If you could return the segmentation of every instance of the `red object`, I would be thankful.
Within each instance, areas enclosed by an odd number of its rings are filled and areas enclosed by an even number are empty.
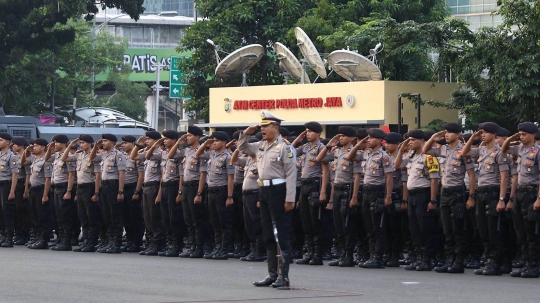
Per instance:
[[[380,128],[388,134],[389,132],[390,134],[390,130],[388,126],[384,125]]]

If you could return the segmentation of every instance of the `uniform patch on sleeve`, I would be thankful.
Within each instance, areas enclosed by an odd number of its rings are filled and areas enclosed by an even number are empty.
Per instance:
[[[430,155],[426,155],[426,165],[428,169],[428,173],[432,173],[439,172],[439,163],[436,157]]]
[[[384,157],[383,160],[385,166],[388,166],[390,163],[390,159],[386,157]]]
[[[49,170],[50,170],[51,166],[49,163],[47,166],[46,164],[46,169]]]

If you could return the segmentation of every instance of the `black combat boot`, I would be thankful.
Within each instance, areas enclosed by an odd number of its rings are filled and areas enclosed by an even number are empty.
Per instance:
[[[102,247],[98,248],[96,251],[100,253],[106,253],[109,248],[113,246],[114,238],[115,237],[109,237],[108,241],[106,241],[106,246],[105,243],[102,243]]]
[[[214,248],[213,250],[209,252],[204,254],[204,259],[212,259],[214,255],[216,255],[221,249],[221,244],[215,244]]]
[[[157,256],[159,252],[159,248],[160,248],[158,243],[156,242],[158,241],[152,241],[152,243],[148,249],[146,250],[144,255],[151,256]]]
[[[106,252],[110,254],[118,254],[122,253],[121,247],[122,245],[122,237],[114,237],[113,244]]]
[[[253,285],[259,287],[266,287],[271,285],[276,281],[277,277],[277,270],[278,262],[276,254],[277,256],[277,248],[275,247],[267,251],[268,260],[267,258],[268,274],[268,276],[262,280],[260,281],[253,282]]]
[[[169,249],[166,253],[166,257],[178,257],[179,255],[181,244],[180,240],[173,240],[172,244]]]
[[[313,257],[309,263],[309,265],[323,265],[322,248],[321,246],[315,246],[314,254]]]
[[[363,268],[385,268],[385,265],[382,256],[376,256],[370,261],[368,261],[363,264]]]
[[[4,241],[1,245],[1,247],[6,248],[12,248],[14,244],[13,238],[13,234],[12,232],[8,232],[6,237]]]
[[[529,262],[526,260],[524,260],[524,263],[522,267],[517,270],[510,273],[510,276],[513,277],[521,277],[521,275],[522,273],[527,271],[529,267]]]
[[[341,262],[339,262],[338,266],[341,267],[354,267],[355,265],[353,255],[352,251],[351,253],[347,252],[346,251],[345,256]]]
[[[400,267],[399,259],[399,253],[394,253],[391,258],[390,258],[386,264],[386,267]]]
[[[456,259],[452,266],[448,268],[447,272],[450,273],[464,273],[464,267],[465,269],[463,262],[463,256],[458,255],[456,258]]]
[[[521,275],[522,278],[539,278],[540,276],[540,268],[538,262],[531,262],[527,270],[522,272]]]
[[[313,257],[313,248],[310,244],[307,249],[307,251],[304,255],[302,259],[299,259],[294,262],[297,264],[304,265],[308,265]]]
[[[203,258],[204,254],[202,247],[201,248],[197,247],[190,255],[189,257],[192,258]]]
[[[441,266],[435,267],[434,270],[435,271],[439,273],[447,273],[449,267],[450,268],[452,266],[455,260],[455,256],[453,255],[449,255],[451,256],[447,256],[445,263]]]
[[[244,258],[248,255],[250,254],[250,248],[249,244],[243,244],[239,253],[235,253],[234,256],[234,258],[238,258],[239,259]]]
[[[412,255],[414,256],[410,256],[409,260],[410,264],[407,265],[403,268],[406,270],[411,271],[415,271],[417,266],[421,263],[420,258],[416,256]]]
[[[81,248],[81,252],[96,252],[96,247],[97,239],[95,240],[87,240],[86,244],[85,246]]]
[[[482,275],[491,276],[497,276],[502,275],[501,268],[497,262],[496,262],[492,259],[488,259],[484,268],[482,272]],[[476,271],[475,269],[475,273],[476,275]]]
[[[45,233],[37,235],[36,236],[37,241],[35,243],[28,246],[27,247],[27,248],[32,249],[49,249],[48,244],[49,235]]]
[[[288,290],[290,286],[290,283],[288,275],[290,263],[291,253],[291,248],[284,250],[281,251],[282,258],[281,256],[280,273],[280,275],[277,280],[273,283],[272,282],[272,287],[275,288],[279,289]],[[352,254],[351,256],[351,263],[352,261]]]
[[[212,259],[217,260],[228,260],[228,259],[230,255],[227,247],[229,246],[225,245],[222,245],[220,250],[215,254],[212,257]]]
[[[337,260],[333,260],[328,263],[329,266],[339,266],[339,264],[343,259],[345,255],[345,254],[344,250],[339,249],[339,254]]]
[[[23,245],[28,241],[29,237],[28,235],[19,234],[16,241],[14,241],[14,245]]]
[[[57,245],[55,250],[58,251],[72,251],[71,240],[69,236],[66,236],[64,233],[64,235],[61,239],[60,243]]]
[[[430,271],[432,270],[432,266],[431,259],[429,256],[424,256],[426,255],[422,256],[422,261],[417,265],[416,270],[417,271]]]
[[[86,240],[84,240],[82,244],[77,248],[75,248],[74,247],[73,252],[81,252],[83,248],[87,246],[88,241]]]
[[[266,253],[263,242],[261,240],[257,240],[255,244],[255,252],[251,256],[246,258],[246,261],[253,262],[260,262],[264,261],[266,256],[265,251]]]
[[[181,258],[189,258],[191,254],[192,254],[194,250],[192,248],[195,246],[192,246],[184,252],[180,253],[179,256]]]
[[[247,261],[247,259],[251,257],[255,252],[256,250],[256,244],[257,243],[254,242],[250,243],[250,253],[244,257],[241,257],[240,260],[243,261]]]

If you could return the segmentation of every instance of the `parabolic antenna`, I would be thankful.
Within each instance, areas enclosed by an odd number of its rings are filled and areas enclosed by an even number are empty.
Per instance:
[[[371,61],[365,57],[355,52],[347,50],[337,50],[328,55],[328,63],[337,74],[350,81],[359,81],[382,80],[382,75],[378,67]]]
[[[274,50],[276,51],[277,57],[279,61],[279,66],[282,71],[289,73],[292,78],[296,81],[302,83],[310,83],[310,80],[307,74],[303,69],[302,66],[298,60],[288,48],[284,45],[278,42],[274,43]]]
[[[295,35],[297,40],[297,44],[299,47],[305,59],[309,62],[310,66],[321,78],[325,79],[327,76],[327,74],[324,63],[319,54],[315,46],[311,40],[307,35],[300,27],[296,27],[294,31],[295,31]]]
[[[242,74],[243,76],[243,81],[242,86],[247,86],[246,81],[246,74],[262,57],[264,53],[264,47],[258,44],[253,44],[241,48],[233,52],[223,59],[218,65],[215,72],[219,78],[225,79]]]

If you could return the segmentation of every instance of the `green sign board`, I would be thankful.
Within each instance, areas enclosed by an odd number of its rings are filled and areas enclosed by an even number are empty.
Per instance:
[[[181,59],[185,57],[177,56],[172,56],[170,59],[170,67],[169,90],[169,98],[174,99],[178,99],[183,97],[182,92],[185,84],[181,82],[182,73],[179,70],[179,64]]]
[[[136,82],[156,82],[156,75],[157,67],[154,65],[159,62],[166,67],[161,68],[160,77],[163,81],[168,81],[165,79],[170,79],[171,61],[171,57],[178,56],[179,58],[192,56],[190,52],[177,53],[175,49],[139,49],[129,48],[125,50],[123,63],[129,65],[132,71],[129,77],[130,80]],[[102,72],[96,75],[96,81],[105,81],[107,78],[107,72]]]

